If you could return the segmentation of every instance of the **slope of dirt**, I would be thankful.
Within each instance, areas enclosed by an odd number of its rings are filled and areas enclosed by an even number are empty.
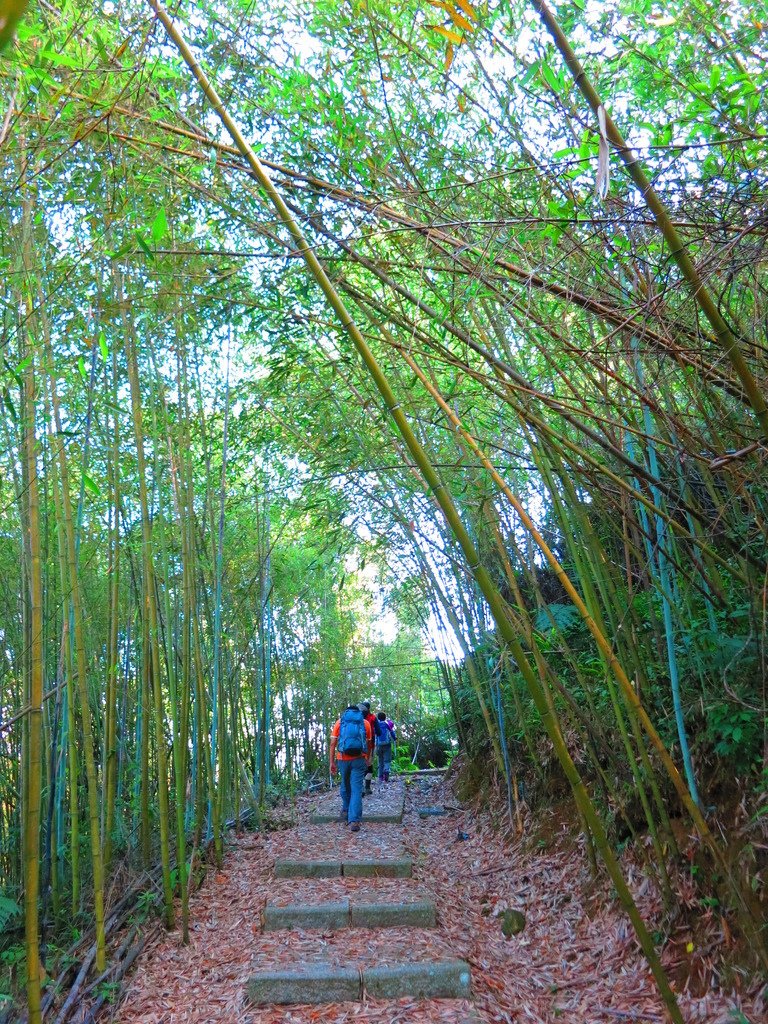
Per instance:
[[[116,1016],[120,1024],[259,1024],[367,1021],[373,1024],[480,1024],[484,1022],[567,1022],[571,1024],[607,1024],[664,1021],[663,1009],[627,921],[603,887],[596,891],[579,850],[571,842],[552,852],[505,844],[485,816],[463,811],[444,817],[418,818],[416,807],[456,801],[440,780],[419,780],[408,787],[403,825],[367,825],[355,836],[341,823],[314,826],[307,823],[311,802],[300,803],[298,825],[278,833],[244,835],[232,841],[222,873],[212,875],[192,901],[191,945],[183,948],[177,933],[160,935],[142,956]],[[327,1006],[245,1007],[244,986],[253,967],[319,960],[360,965],[463,956],[472,965],[473,1001],[370,1001]],[[327,934],[308,931],[261,933],[260,914],[266,902],[314,901],[361,893],[388,898],[433,894],[440,922],[436,930],[348,930]],[[398,854],[404,849],[414,856],[414,879],[275,880],[270,870],[276,857]],[[767,1018],[760,993],[743,998],[714,991],[701,999],[679,994],[686,1020],[703,1024],[754,1024]],[[527,925],[521,934],[505,940],[498,917],[507,907],[524,910]],[[651,887],[638,876],[635,883],[645,912],[654,912],[656,899]]]

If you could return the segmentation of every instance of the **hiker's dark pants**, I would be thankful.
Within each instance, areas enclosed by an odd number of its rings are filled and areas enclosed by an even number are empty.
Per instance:
[[[378,779],[388,781],[392,758],[392,744],[383,744],[376,747],[378,762]]]
[[[347,813],[348,823],[360,822],[362,817],[362,792],[367,766],[365,757],[360,757],[352,760],[338,760],[337,763],[340,777],[340,789],[343,813]]]

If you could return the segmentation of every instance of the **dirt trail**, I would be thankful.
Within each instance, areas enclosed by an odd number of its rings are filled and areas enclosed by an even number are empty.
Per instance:
[[[116,1017],[120,1024],[259,1024],[366,1021],[376,1024],[477,1024],[481,1022],[565,1022],[569,1024],[607,1024],[664,1021],[664,1015],[644,961],[638,953],[629,924],[605,892],[595,892],[579,850],[570,842],[555,852],[505,845],[486,816],[466,811],[420,820],[416,808],[456,802],[441,780],[423,778],[408,785],[403,825],[370,824],[355,836],[343,824],[309,825],[310,800],[300,802],[298,825],[283,831],[233,837],[222,873],[212,873],[192,902],[191,945],[182,947],[178,933],[163,934],[142,954]],[[472,969],[473,1000],[383,1000],[316,1006],[245,1007],[245,983],[254,967],[320,959],[359,965],[445,957],[467,959]],[[393,899],[432,894],[439,910],[437,929],[344,930],[334,933],[261,931],[260,914],[266,902],[325,901],[362,891]],[[414,879],[274,879],[271,868],[276,858],[395,855],[404,850],[414,857]],[[686,1020],[706,1024],[743,1024],[732,1001],[718,993],[696,1000],[680,995]],[[527,925],[521,934],[505,940],[497,914],[509,907],[525,911]],[[765,1018],[753,1002],[743,1009],[750,1024]],[[656,899],[644,882],[638,895],[650,911]],[[587,911],[585,892],[592,892]]]

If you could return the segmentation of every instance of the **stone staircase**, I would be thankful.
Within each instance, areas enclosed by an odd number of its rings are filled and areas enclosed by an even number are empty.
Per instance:
[[[356,852],[350,855],[346,824],[338,820],[338,794],[333,792],[323,797],[310,816],[310,825],[323,825],[324,845],[345,849],[338,858],[332,855],[278,860],[273,864],[277,890],[281,880],[292,880],[303,899],[286,902],[278,896],[267,902],[262,915],[263,933],[285,934],[282,948],[294,956],[276,963],[260,962],[247,984],[247,998],[253,1005],[355,1002],[368,999],[433,998],[468,999],[471,993],[470,967],[464,960],[416,958],[408,955],[412,944],[405,939],[397,943],[400,959],[392,961],[390,944],[385,955],[377,954],[370,939],[382,929],[409,929],[414,937],[439,926],[434,899],[415,884],[404,892],[400,882],[397,899],[381,888],[399,884],[388,880],[413,879],[413,858],[376,838],[376,825],[402,825],[406,793],[402,784],[394,781],[364,801],[364,829],[356,836]],[[344,929],[349,929],[348,949],[363,951],[361,956],[341,956],[330,947],[334,934]],[[370,879],[370,885],[361,888],[359,879]],[[361,930],[357,939],[353,929]]]

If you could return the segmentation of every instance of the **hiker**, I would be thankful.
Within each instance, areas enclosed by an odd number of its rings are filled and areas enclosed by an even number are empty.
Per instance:
[[[378,730],[379,723],[376,715],[371,712],[371,705],[369,701],[363,700],[358,706],[365,716],[366,720],[370,727],[371,731],[371,738],[367,755],[367,768],[365,776],[365,787],[363,792],[363,796],[372,795],[373,761],[373,756]]]
[[[377,716],[378,731],[376,737],[376,751],[378,762],[378,779],[385,782],[389,782],[390,769],[393,753],[393,744],[396,738],[393,720],[387,718],[385,712],[380,711]]]
[[[330,757],[330,770],[332,775],[340,773],[340,790],[342,805],[340,819],[348,822],[353,832],[359,832],[362,815],[362,790],[369,763],[369,754],[373,741],[373,731],[365,716],[364,709],[359,705],[349,705],[333,726],[331,734]]]

